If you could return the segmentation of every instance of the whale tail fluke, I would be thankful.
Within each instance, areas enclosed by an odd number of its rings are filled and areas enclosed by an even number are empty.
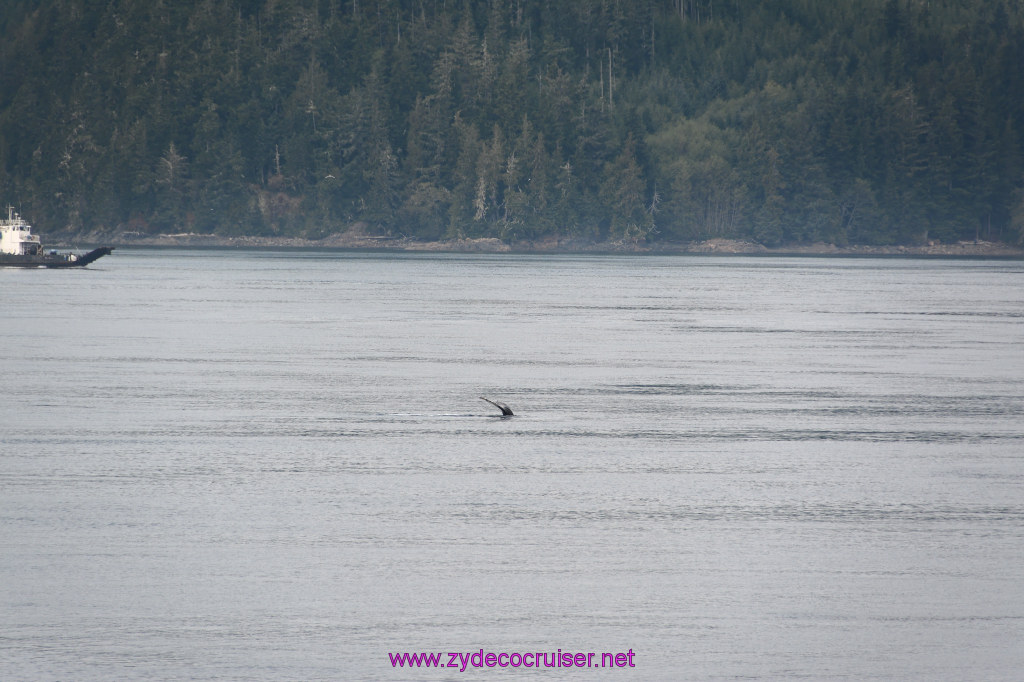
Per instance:
[[[503,403],[498,401],[494,401],[482,396],[479,398],[491,404],[501,410],[502,416],[514,416],[513,411],[507,405]]]

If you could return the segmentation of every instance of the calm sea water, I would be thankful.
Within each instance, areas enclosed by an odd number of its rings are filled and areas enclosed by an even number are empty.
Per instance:
[[[1024,662],[1024,262],[746,258],[411,255],[317,252],[121,250],[82,271],[0,270],[0,679],[9,680],[219,679],[232,680],[692,679],[1018,680]],[[478,652],[634,652],[635,668],[538,670],[524,668],[394,669],[388,652]],[[517,416],[502,419],[478,395],[508,402]]]

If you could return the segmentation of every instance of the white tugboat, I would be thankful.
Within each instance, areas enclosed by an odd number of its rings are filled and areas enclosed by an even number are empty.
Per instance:
[[[63,268],[70,267],[82,267],[113,251],[113,247],[101,247],[82,255],[71,253],[59,253],[54,250],[44,252],[39,237],[31,234],[31,226],[26,222],[9,205],[7,219],[0,219],[0,266]]]

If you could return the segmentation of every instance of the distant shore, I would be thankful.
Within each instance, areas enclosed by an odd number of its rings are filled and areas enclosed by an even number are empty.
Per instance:
[[[593,242],[570,239],[553,239],[507,243],[495,238],[462,239],[434,241],[356,234],[349,232],[314,240],[290,237],[239,236],[231,237],[190,233],[147,235],[128,233],[56,238],[61,246],[72,246],[84,243],[97,243],[117,247],[299,248],[386,250],[409,252],[510,253],[607,253],[733,255],[879,256],[974,257],[1024,258],[1024,248],[998,242],[978,241],[963,241],[955,243],[932,242],[922,245],[880,246],[858,245],[839,246],[827,243],[797,244],[769,247],[750,241],[726,239],[713,239],[691,242]]]

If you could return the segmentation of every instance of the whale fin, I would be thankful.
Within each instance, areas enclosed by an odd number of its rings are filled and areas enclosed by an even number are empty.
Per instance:
[[[502,416],[514,416],[513,411],[507,405],[503,403],[498,401],[494,401],[487,398],[481,396],[480,399],[485,401],[493,405],[498,408],[502,412]]]

